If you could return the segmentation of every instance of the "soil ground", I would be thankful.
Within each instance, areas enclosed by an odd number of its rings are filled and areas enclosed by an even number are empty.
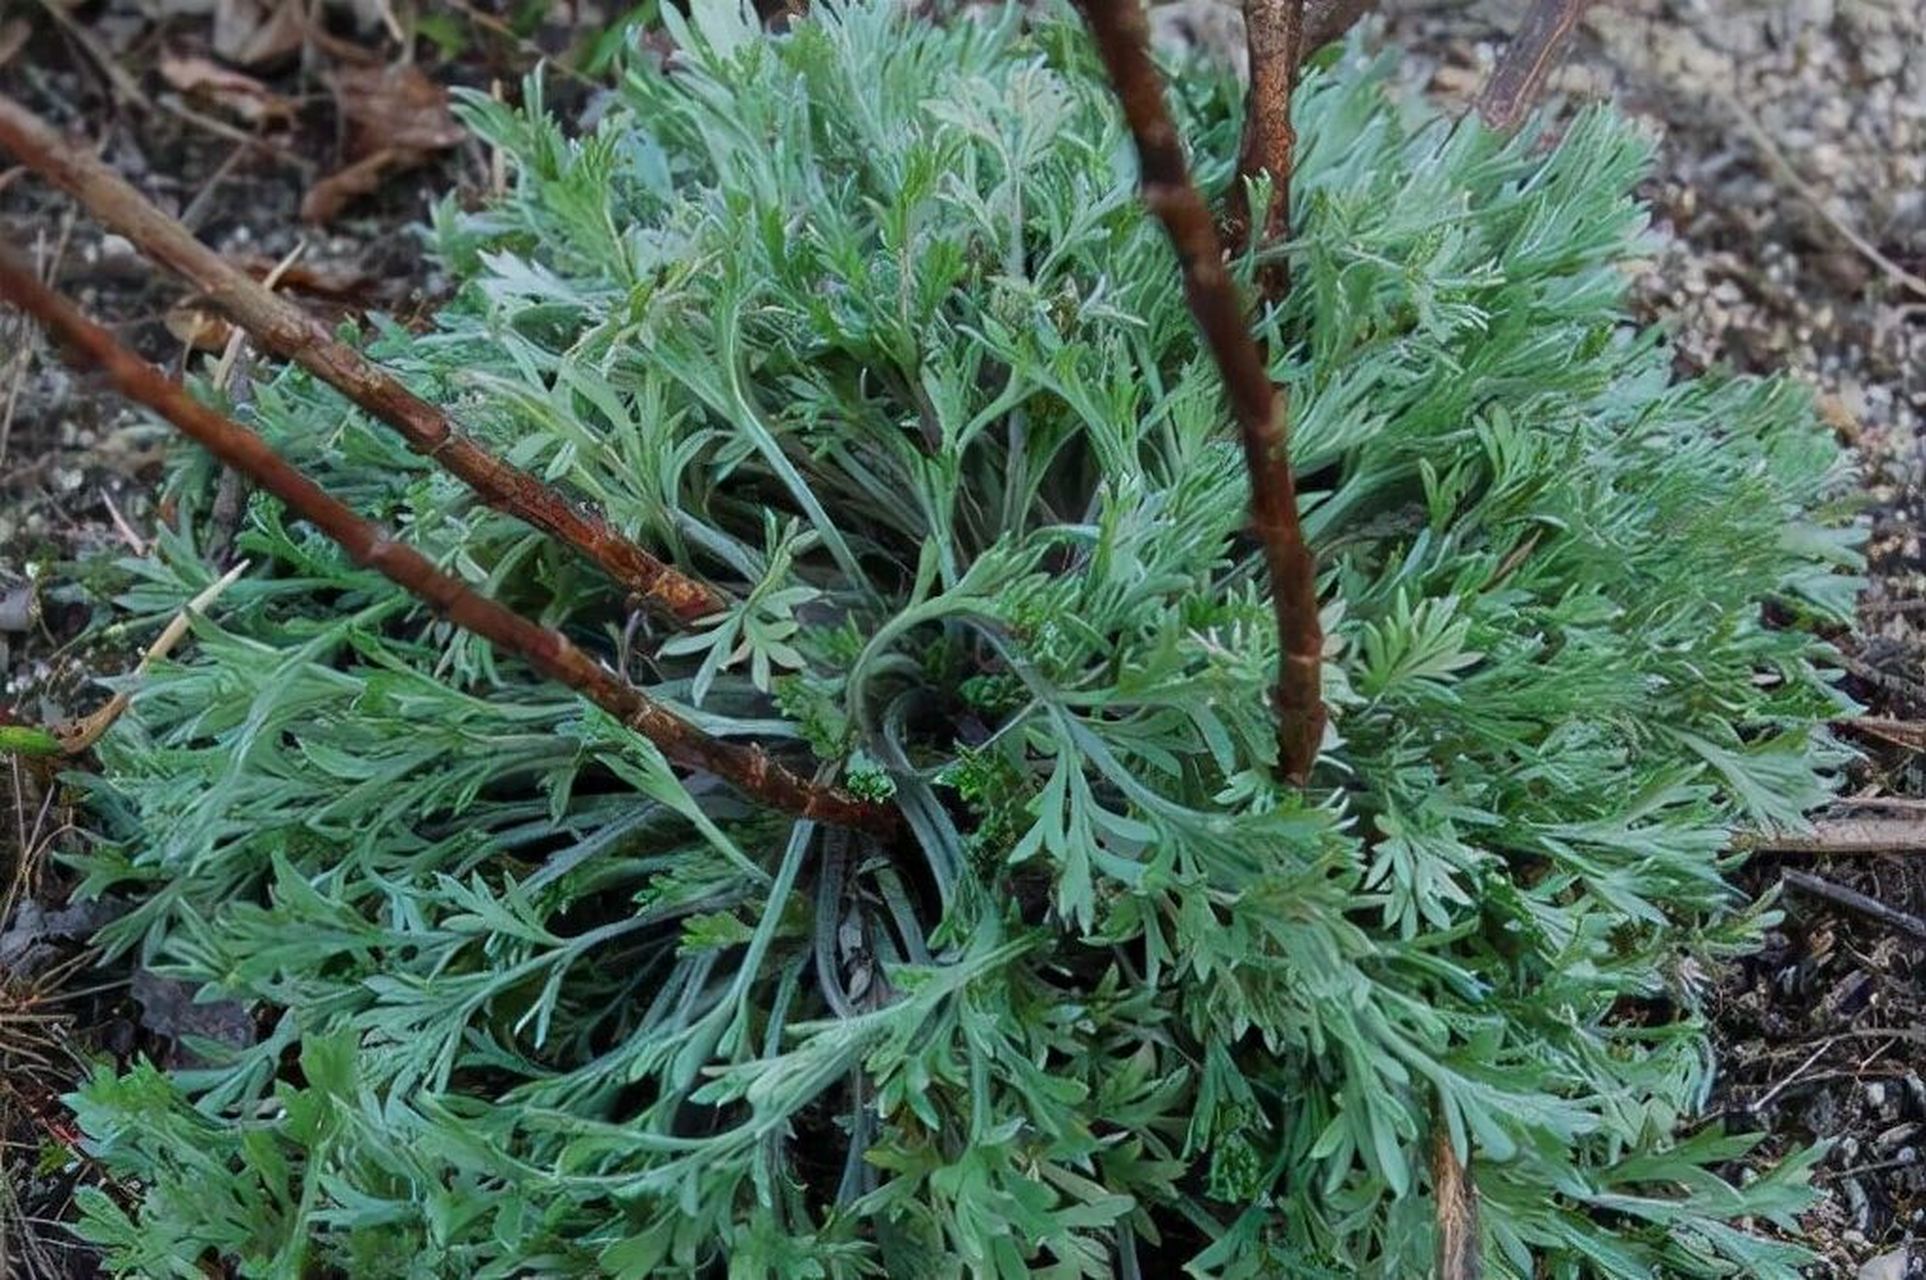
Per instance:
[[[1840,637],[1848,688],[1877,719],[1845,731],[1864,754],[1832,819],[1920,826],[1917,849],[1878,857],[1807,848],[1759,852],[1738,876],[1750,892],[1774,892],[1789,869],[1859,892],[1918,920],[1926,911],[1926,594],[1926,118],[1926,0],[1632,0],[1590,13],[1553,88],[1573,101],[1609,97],[1661,137],[1659,168],[1646,187],[1660,237],[1636,287],[1640,317],[1672,328],[1681,369],[1790,370],[1814,383],[1827,421],[1856,449],[1870,532],[1868,583],[1857,628]],[[321,224],[301,220],[304,196],[374,149],[354,103],[334,92],[344,69],[402,58],[390,21],[414,21],[406,5],[313,5],[323,25],[271,57],[272,15],[299,5],[146,0],[0,5],[0,89],[99,146],[115,169],[233,259],[265,270],[302,241],[306,251],[287,284],[312,306],[411,312],[430,306],[437,285],[407,232],[442,191],[481,192],[495,179],[479,146],[460,141],[389,161],[372,188]],[[1817,1175],[1825,1197],[1803,1225],[1827,1275],[1893,1280],[1926,1271],[1907,1251],[1926,1226],[1926,943],[1862,913],[1805,891],[1789,892],[1766,951],[1709,977],[1722,1080],[1709,1112],[1770,1134],[1764,1155],[1823,1137],[1835,1143]],[[0,317],[0,722],[60,723],[105,699],[94,678],[129,666],[136,647],[114,627],[112,556],[142,554],[167,500],[157,490],[164,437],[95,384],[69,375],[11,315]],[[179,1002],[142,972],[93,966],[83,941],[100,913],[71,908],[56,853],[88,838],[51,768],[10,756],[0,767],[0,1276],[93,1276],[93,1256],[64,1230],[76,1185],[97,1175],[70,1154],[75,1134],[58,1101],[92,1055],[171,1054]],[[194,323],[182,291],[40,183],[0,162],[0,238],[33,254],[47,276],[151,358],[180,368]],[[1476,94],[1523,3],[1392,0],[1372,32],[1405,48],[1412,88],[1458,106]],[[408,42],[428,85],[507,83],[594,22],[582,5],[552,24],[511,33],[488,5],[422,6],[437,39]],[[208,67],[241,72],[254,83],[220,80]]]

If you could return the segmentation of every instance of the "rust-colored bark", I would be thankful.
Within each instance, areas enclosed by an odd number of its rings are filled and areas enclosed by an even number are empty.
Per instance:
[[[811,783],[774,762],[761,749],[716,739],[670,711],[581,650],[558,631],[535,624],[473,590],[332,497],[272,451],[261,438],[190,397],[183,388],[137,356],[46,286],[10,250],[0,250],[0,295],[31,316],[67,348],[76,366],[98,365],[121,393],[157,412],[224,463],[245,475],[338,543],[356,563],[377,570],[457,625],[520,657],[544,675],[571,688],[655,743],[671,761],[721,776],[754,801],[780,811],[835,825],[885,833],[895,829],[895,812],[835,789]]]
[[[1250,77],[1237,171],[1229,194],[1227,230],[1233,255],[1254,243],[1260,248],[1288,238],[1290,231],[1290,182],[1296,138],[1291,113],[1291,100],[1296,82],[1305,18],[1303,0],[1247,0],[1245,11]],[[1266,302],[1280,303],[1290,289],[1288,262],[1281,256],[1258,270],[1258,285]],[[1252,232],[1248,182],[1268,173],[1273,193],[1261,230]]]
[[[1536,102],[1552,69],[1556,66],[1575,27],[1591,0],[1534,0],[1519,31],[1505,51],[1476,104],[1477,112],[1490,128],[1507,132],[1516,128]]]
[[[302,366],[399,433],[416,452],[426,455],[466,483],[486,505],[514,516],[577,549],[638,598],[686,624],[727,606],[720,592],[677,571],[626,538],[597,514],[584,511],[544,481],[503,461],[475,442],[442,409],[421,399],[378,366],[333,336],[328,327],[282,296],[277,295],[203,245],[179,221],[162,212],[90,154],[72,146],[21,105],[0,94],[0,147],[56,184],[149,257],[185,278],[265,349]]]
[[[1300,787],[1307,780],[1321,742],[1326,714],[1321,695],[1322,632],[1318,611],[1315,564],[1299,523],[1294,478],[1286,449],[1286,398],[1272,383],[1246,321],[1234,281],[1227,269],[1209,208],[1191,180],[1182,147],[1166,106],[1161,82],[1147,51],[1147,24],[1139,0],[1085,0],[1086,15],[1138,148],[1142,198],[1166,229],[1179,260],[1187,302],[1220,371],[1241,437],[1251,485],[1253,525],[1265,552],[1280,646],[1280,665],[1274,693],[1280,776]]]

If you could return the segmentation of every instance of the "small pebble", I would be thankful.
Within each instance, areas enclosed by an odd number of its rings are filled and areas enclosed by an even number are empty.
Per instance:
[[[1862,1264],[1857,1271],[1856,1280],[1906,1280],[1908,1265],[1908,1249],[1903,1246],[1873,1258]]]

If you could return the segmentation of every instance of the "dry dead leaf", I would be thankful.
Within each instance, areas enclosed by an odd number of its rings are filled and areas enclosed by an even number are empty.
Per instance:
[[[333,268],[308,264],[293,264],[280,271],[276,284],[279,289],[323,299],[351,303],[364,301],[378,292],[375,281],[363,272],[348,268]],[[245,253],[231,257],[233,262],[258,280],[266,280],[281,264],[262,255]]]
[[[205,1065],[202,1059],[180,1042],[190,1036],[236,1049],[244,1049],[258,1041],[258,1030],[246,1004],[232,1000],[202,1000],[197,985],[140,968],[134,973],[129,990],[142,1007],[141,1024],[154,1033],[176,1042],[170,1057],[176,1066]]]
[[[160,59],[158,70],[163,79],[175,89],[218,106],[241,120],[254,124],[292,118],[295,105],[251,76],[199,56],[177,56],[169,54]]]
[[[30,34],[31,28],[24,19],[16,18],[0,24],[0,66],[4,66],[25,44]]]
[[[454,147],[467,136],[450,109],[448,91],[425,75],[414,63],[391,66],[346,66],[337,69],[330,78],[342,120],[348,125],[350,158],[357,159],[387,150],[429,152]]]
[[[1828,394],[1820,397],[1817,406],[1822,421],[1844,443],[1857,446],[1862,433],[1861,423],[1838,395]]]
[[[346,206],[359,197],[375,193],[389,174],[417,166],[427,159],[425,152],[388,147],[375,152],[320,180],[304,196],[300,212],[303,220],[315,223],[327,223],[337,217]]]
[[[57,943],[84,944],[102,927],[125,914],[131,905],[128,900],[110,895],[102,899],[73,902],[64,907],[53,907],[29,897],[21,900],[7,927],[0,934],[0,971],[19,979],[30,978],[56,960],[64,949]]]
[[[163,323],[174,338],[192,349],[209,352],[221,351],[228,340],[231,330],[229,323],[209,309],[195,304],[192,300],[175,303],[163,314]]]
[[[353,199],[375,192],[389,175],[423,164],[433,152],[458,145],[467,135],[450,110],[448,92],[411,63],[394,66],[342,66],[330,78],[341,117],[347,128],[349,165],[319,181],[305,196],[300,216],[313,223],[331,222]]]
[[[1432,1161],[1435,1218],[1437,1227],[1435,1275],[1438,1280],[1478,1280],[1482,1273],[1481,1241],[1477,1190],[1455,1150],[1447,1124],[1441,1118],[1434,1121]]]
[[[275,62],[296,52],[304,41],[305,25],[301,0],[218,0],[214,8],[213,49],[223,59],[240,66],[258,66]]]

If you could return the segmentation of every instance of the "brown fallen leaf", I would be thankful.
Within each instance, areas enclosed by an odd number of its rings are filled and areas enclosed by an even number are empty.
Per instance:
[[[163,323],[173,337],[186,346],[198,351],[215,352],[224,349],[232,330],[228,322],[213,311],[189,298],[170,306],[163,316]]]
[[[374,152],[317,182],[304,196],[299,214],[303,220],[319,224],[330,222],[354,199],[377,192],[388,175],[421,165],[428,158],[425,152],[396,148],[388,148]]]
[[[416,64],[409,63],[391,66],[346,66],[337,69],[330,78],[342,120],[348,125],[350,158],[358,159],[383,150],[437,151],[458,145],[468,135],[451,112],[447,89],[429,78]]]
[[[1847,407],[1844,401],[1836,395],[1827,394],[1820,397],[1816,406],[1822,421],[1843,443],[1856,446],[1860,441],[1862,430],[1859,420]]]
[[[219,107],[240,120],[253,124],[289,120],[294,115],[294,104],[249,75],[223,66],[205,57],[166,54],[160,60],[157,71],[169,85],[185,94]]]
[[[468,135],[450,110],[448,92],[412,63],[393,66],[341,66],[329,77],[340,116],[347,129],[349,165],[319,181],[304,197],[300,216],[305,220],[323,224],[338,216],[353,199],[376,192],[388,176],[425,163],[434,152],[458,145]]]

